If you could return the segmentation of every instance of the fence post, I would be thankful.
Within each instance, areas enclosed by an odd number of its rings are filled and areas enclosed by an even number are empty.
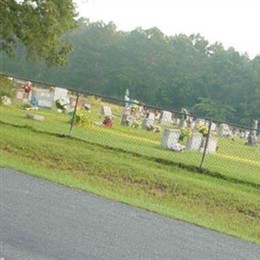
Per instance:
[[[208,145],[208,143],[210,135],[211,127],[212,123],[212,119],[210,119],[208,129],[208,133],[206,137],[206,142],[204,148],[202,157],[201,162],[199,168],[201,171],[202,169],[202,168],[205,158]]]
[[[79,98],[79,92],[77,92],[76,102],[74,108],[74,110],[71,122],[70,131],[69,135],[71,135],[72,130],[74,125],[75,117],[77,109],[78,102]]]

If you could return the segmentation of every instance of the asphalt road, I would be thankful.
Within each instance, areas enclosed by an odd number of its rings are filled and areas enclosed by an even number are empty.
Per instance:
[[[25,260],[60,259],[64,260],[93,259],[110,259],[114,260],[132,259],[136,260],[141,259],[189,259],[209,260],[214,259],[243,259],[247,260],[260,259],[260,246],[183,222],[161,216],[120,203],[104,199],[91,194],[71,189],[6,169],[0,169],[0,203],[1,230],[0,260],[2,256],[6,260]]]

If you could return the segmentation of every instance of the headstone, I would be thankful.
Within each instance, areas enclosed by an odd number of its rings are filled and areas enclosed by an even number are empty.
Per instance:
[[[225,124],[220,124],[219,129],[219,135],[223,137],[224,135],[224,137],[229,136],[232,134],[231,129],[230,131],[229,125]]]
[[[32,91],[31,96],[35,98],[38,102],[38,106],[41,107],[51,108],[53,104],[54,98],[54,93],[48,90],[44,89],[32,89]]]
[[[132,126],[133,122],[133,116],[131,114],[131,108],[129,107],[125,107],[123,111],[121,121],[121,125],[126,126]]]
[[[217,139],[213,138],[214,137],[209,137],[207,146],[206,153],[215,153],[217,149]],[[202,141],[202,146],[201,144],[200,152],[203,153],[205,148],[206,142],[206,138],[204,137]]]
[[[161,143],[160,141],[161,146],[169,148],[170,147],[173,145],[178,143],[180,134],[180,130],[178,129],[164,129],[163,136],[162,134]]]
[[[69,97],[69,103],[71,107],[75,107],[76,105],[76,99],[77,101],[76,97]]]
[[[200,125],[201,124],[205,124],[206,120],[205,122],[205,119],[198,118],[194,121],[196,122],[196,126]]]
[[[154,119],[146,118],[144,118],[142,124],[142,129],[148,130],[152,130],[154,126]]]
[[[176,125],[180,125],[180,121],[182,121],[178,118],[176,118],[176,122],[175,120]]]
[[[54,101],[56,101],[58,99],[67,99],[68,97],[68,90],[66,89],[61,88],[57,87],[55,87],[54,94]]]
[[[110,107],[108,106],[102,106],[101,109],[101,114],[105,116],[106,117],[112,117],[112,111]]]
[[[8,105],[6,106],[12,105],[11,99],[9,97],[5,96],[4,96],[2,97],[1,97],[3,105]]]
[[[257,134],[258,124],[258,120],[253,120],[252,126],[253,130],[254,139],[256,140],[257,138]]]
[[[192,123],[191,121],[190,128],[192,130],[196,128],[196,122],[194,120]]]
[[[148,119],[155,120],[155,113],[153,112],[149,112],[147,116]]]
[[[207,148],[206,152],[207,151],[209,153],[215,153],[217,149],[217,139],[210,137],[209,138]]]
[[[192,150],[199,151],[199,150],[201,146],[203,137],[201,133],[194,133],[190,139],[189,137],[186,147],[187,150]]]
[[[188,124],[186,120],[185,119],[181,119],[179,125],[180,128],[187,128]]]
[[[23,99],[24,91],[23,89],[18,89],[17,93],[16,94],[16,99],[21,100]]]
[[[27,117],[31,119],[33,119],[39,121],[44,121],[45,117],[41,115],[33,114],[26,114],[26,118]]]
[[[167,124],[171,124],[172,122],[172,113],[168,111],[164,111],[161,113],[160,122],[160,123],[164,125]]]

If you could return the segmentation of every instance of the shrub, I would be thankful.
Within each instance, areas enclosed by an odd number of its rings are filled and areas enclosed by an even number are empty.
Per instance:
[[[0,103],[2,103],[2,97],[6,96],[10,98],[13,96],[14,92],[12,81],[8,77],[4,76],[0,76]]]

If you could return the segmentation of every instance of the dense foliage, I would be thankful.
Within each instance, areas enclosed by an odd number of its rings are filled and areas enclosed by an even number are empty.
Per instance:
[[[102,22],[91,23],[86,19],[79,19],[77,28],[64,37],[73,42],[74,50],[69,57],[70,66],[63,68],[54,67],[50,68],[41,63],[31,63],[25,60],[20,50],[20,60],[13,61],[3,55],[3,71],[17,75],[82,90],[86,90],[123,99],[126,89],[130,90],[130,97],[149,104],[172,110],[178,110],[182,107],[186,107],[191,112],[203,117],[211,117],[217,120],[249,125],[253,119],[260,119],[260,55],[251,60],[246,53],[241,54],[233,48],[224,49],[221,43],[210,44],[204,37],[198,34],[189,36],[182,34],[171,36],[166,36],[157,28],[152,28],[145,30],[138,28],[129,32],[118,31],[113,23],[106,24]]]
[[[75,26],[75,9],[72,0],[19,0],[1,0],[0,17],[1,26],[0,37],[0,43],[1,51],[5,52],[10,56],[14,56],[16,48],[19,44],[22,50],[28,58],[35,60],[36,59],[43,59],[48,65],[59,64],[65,64],[67,55],[71,50],[71,45],[69,42],[65,41],[60,38],[64,33],[74,28]]]

